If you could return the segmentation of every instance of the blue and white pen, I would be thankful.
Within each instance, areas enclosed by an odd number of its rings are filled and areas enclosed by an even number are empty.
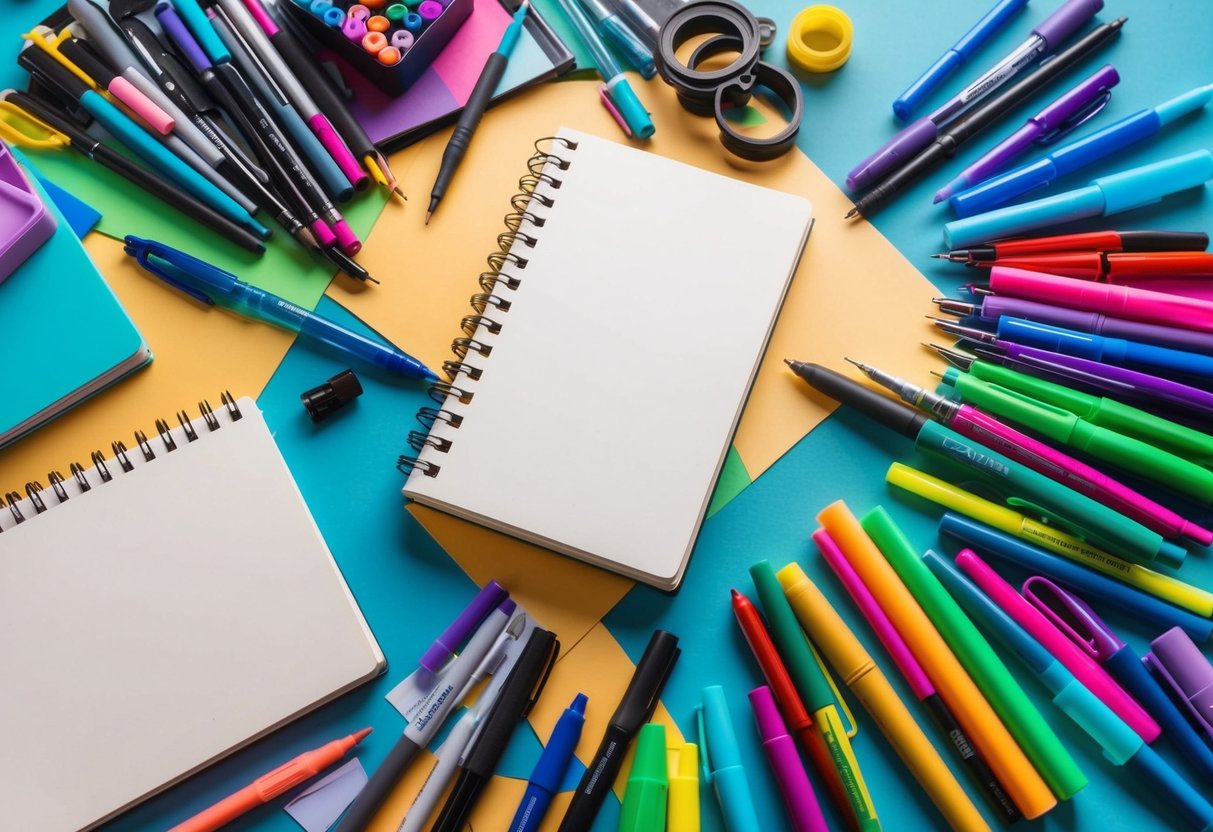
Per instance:
[[[578,693],[570,705],[558,720],[546,745],[530,776],[524,796],[508,829],[512,832],[531,832],[538,829],[555,795],[559,789],[582,733],[585,720],[584,714],[588,699],[584,693]]]

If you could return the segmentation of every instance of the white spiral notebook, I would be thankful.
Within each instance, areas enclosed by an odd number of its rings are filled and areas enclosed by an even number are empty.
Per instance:
[[[39,489],[28,485],[25,500],[10,492],[0,512],[0,664],[4,678],[0,700],[0,827],[55,832],[91,827],[383,671],[385,661],[303,500],[253,400],[225,397],[222,406],[191,421],[183,411],[175,426],[157,420],[156,430],[92,455],[92,465],[74,465]]]
[[[407,471],[406,497],[667,590],[680,583],[716,480],[813,221],[807,200],[718,175],[574,130],[561,129],[555,139],[538,143],[490,264],[453,347],[458,358],[444,365],[450,380],[430,391],[437,404],[418,413],[423,429],[409,435],[415,455],[400,458]]]

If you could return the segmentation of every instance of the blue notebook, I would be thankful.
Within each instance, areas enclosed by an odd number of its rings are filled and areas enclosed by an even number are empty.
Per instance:
[[[58,222],[54,235],[0,286],[0,330],[7,345],[18,346],[37,359],[9,363],[4,394],[0,396],[0,447],[4,447],[151,361],[152,355],[146,343],[92,262],[59,207],[42,191],[43,200]]]

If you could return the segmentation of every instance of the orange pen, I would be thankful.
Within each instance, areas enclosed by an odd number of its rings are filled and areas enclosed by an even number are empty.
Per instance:
[[[218,829],[247,812],[274,799],[337,762],[372,731],[370,727],[332,742],[317,749],[303,753],[272,771],[260,777],[252,783],[173,828],[169,832],[210,832]]]

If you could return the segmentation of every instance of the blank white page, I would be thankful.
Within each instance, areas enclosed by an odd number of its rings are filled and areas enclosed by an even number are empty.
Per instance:
[[[6,828],[54,831],[88,827],[379,673],[385,662],[253,401],[241,398],[242,420],[231,422],[226,411],[215,411],[221,426],[212,432],[196,419],[197,441],[188,443],[180,427],[172,432],[179,448],[167,453],[158,435],[149,439],[157,458],[147,463],[137,447],[127,452],[135,468],[125,473],[112,457],[106,464],[114,479],[102,483],[96,469],[86,472],[93,488],[84,494],[71,478],[65,484],[70,499],[60,505],[49,489],[43,492],[49,510],[36,516],[28,501],[22,504],[27,520],[15,526],[6,509],[0,541],[0,664],[4,676],[0,728],[0,798]]]
[[[555,143],[551,151],[569,162],[566,171],[549,162],[544,172],[562,184],[541,184],[536,192],[555,201],[549,209],[533,199],[527,209],[545,220],[541,228],[525,221],[520,230],[538,240],[532,249],[516,241],[511,251],[529,260],[524,269],[508,263],[503,271],[522,280],[517,290],[497,289],[513,306],[504,313],[489,307],[486,315],[502,324],[497,336],[482,327],[475,337],[492,346],[491,356],[468,355],[467,363],[484,369],[481,380],[455,380],[474,395],[466,405],[449,398],[445,407],[464,418],[458,429],[439,422],[431,436],[451,441],[445,453],[428,446],[419,458],[439,468],[435,477],[414,469],[404,491],[407,496],[666,589],[678,584],[760,360],[811,225],[811,205],[804,199],[727,178],[567,128],[558,134],[578,144],[572,150]]]

